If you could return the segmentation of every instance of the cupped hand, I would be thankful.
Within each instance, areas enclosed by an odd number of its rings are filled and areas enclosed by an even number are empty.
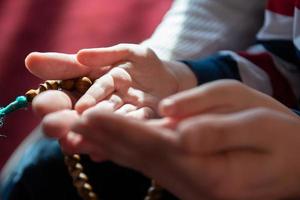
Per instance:
[[[69,79],[83,76],[87,76],[96,80],[90,89],[78,100],[78,96],[66,91],[48,91],[41,94],[36,97],[33,102],[33,107],[40,116],[44,117],[44,130],[47,135],[59,139],[66,152],[71,152],[72,146],[81,141],[81,137],[71,132],[70,127],[83,111],[87,112],[91,109],[95,109],[99,112],[113,112],[135,118],[142,119],[155,117],[158,102],[161,98],[196,85],[196,80],[191,71],[184,65],[180,63],[163,61],[159,60],[155,53],[149,49],[137,45],[121,44],[113,47],[81,50],[75,55],[56,53],[31,53],[26,59],[26,65],[30,72],[42,79]],[[70,111],[74,105],[77,112]],[[69,120],[65,120],[67,115]]]
[[[93,86],[75,103],[75,109],[80,113],[94,106],[105,107],[110,106],[116,113],[132,115],[133,117],[144,118],[153,117],[156,113],[159,100],[176,92],[187,89],[196,85],[196,80],[193,74],[185,65],[178,62],[173,62],[161,61],[152,50],[138,45],[128,44],[120,44],[113,47],[81,50],[75,55],[56,53],[32,53],[26,59],[26,65],[30,72],[43,79],[68,79],[83,76],[87,76],[95,80]],[[49,92],[46,98],[34,101],[33,105],[38,114],[43,115],[57,110],[54,109],[56,104],[61,109],[61,104],[66,104],[56,100],[57,95],[62,95],[58,92],[55,93]],[[48,102],[52,102],[52,107],[49,106]],[[40,98],[39,95],[36,99]]]
[[[109,101],[117,107],[119,107],[128,104],[136,106],[138,108],[149,108],[156,112],[158,103],[161,99],[182,90],[182,83],[179,82],[178,71],[188,70],[188,68],[179,63],[173,63],[170,67],[168,62],[164,62],[159,59],[151,49],[143,47],[139,45],[127,44],[122,44],[107,48],[85,49],[78,52],[77,57],[78,61],[83,64],[92,68],[96,68],[100,66],[105,66],[109,65],[112,69],[107,73],[96,80],[89,90],[80,98],[75,107],[75,109],[81,112],[95,105],[112,94],[118,97],[123,101],[119,102]],[[192,87],[192,83],[189,87]]]
[[[279,102],[245,86],[233,81],[222,81],[203,85],[204,89],[194,90],[171,97],[172,105],[178,105],[183,114],[178,117],[173,114],[164,119],[145,122],[133,120],[109,113],[102,113],[93,108],[78,118],[74,117],[72,128],[65,132],[71,133],[64,141],[62,145],[66,150],[71,152],[75,151],[89,154],[95,160],[109,159],[122,165],[134,168],[157,180],[162,185],[182,199],[259,199],[297,199],[300,195],[299,191],[300,163],[298,158],[300,141],[300,119]],[[221,94],[205,93],[216,86],[223,86]],[[173,130],[161,127],[178,120]],[[236,105],[231,102],[238,97],[246,98]],[[216,95],[225,101],[207,100]],[[198,98],[202,100],[195,104],[188,100],[192,99],[197,102]],[[187,106],[191,105],[194,109],[188,110]],[[233,91],[225,90],[230,86]],[[198,97],[199,94],[207,94]]]
[[[61,145],[68,151],[77,151],[88,154],[96,161],[108,159],[122,165],[138,170],[154,179],[161,185],[182,199],[238,199],[242,200],[253,199],[261,200],[268,199],[277,199],[295,197],[299,197],[300,162],[298,158],[300,151],[300,125],[299,118],[286,113],[263,108],[255,108],[228,114],[206,114],[193,117],[183,121],[179,124],[176,130],[172,130],[154,126],[152,121],[147,125],[142,121],[138,121],[107,113],[101,113],[94,110],[84,115],[77,121],[71,130],[73,134]]]

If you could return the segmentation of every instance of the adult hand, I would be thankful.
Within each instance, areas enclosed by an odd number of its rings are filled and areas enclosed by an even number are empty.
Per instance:
[[[233,80],[217,80],[193,89],[176,94],[165,99],[160,103],[159,109],[162,116],[169,117],[175,119],[181,119],[196,115],[208,113],[231,113],[240,111],[252,108],[262,107],[280,111],[284,112],[288,114],[296,115],[288,108],[282,104],[271,97],[249,87],[245,85],[240,82]]]
[[[63,147],[89,154],[94,160],[107,158],[119,164],[136,169],[153,178],[160,184],[182,199],[239,199],[243,200],[252,199],[262,200],[267,199],[278,199],[292,197],[299,197],[300,162],[298,158],[300,151],[299,147],[300,143],[300,127],[299,118],[282,112],[261,108],[257,108],[229,114],[206,114],[187,119],[179,124],[176,131],[172,131],[162,128],[147,126],[141,121],[136,121],[116,115],[105,113],[99,113],[94,110],[81,118],[77,124],[72,128],[73,133],[81,137],[80,141],[70,137],[69,144]],[[69,145],[72,141],[73,146]]]
[[[233,93],[222,93],[226,96],[234,94],[235,98],[248,94],[252,100],[247,103],[224,109],[222,102],[214,104],[213,109],[209,106],[193,117],[189,111],[186,119],[182,115],[175,131],[155,126],[155,124],[163,124],[163,121],[149,121],[147,127],[142,121],[135,121],[107,113],[100,113],[95,109],[85,113],[73,127],[72,132],[76,137],[69,139],[64,147],[72,151],[76,150],[90,155],[95,159],[108,158],[120,164],[134,168],[157,180],[160,184],[178,196],[183,199],[275,199],[299,197],[299,189],[300,163],[297,158],[299,154],[300,128],[299,118],[278,102],[246,87],[238,85],[240,83],[222,81],[225,85],[237,87],[242,91],[233,90]],[[185,104],[189,106],[200,107],[209,101],[201,101],[200,105]],[[184,94],[181,98],[173,97],[179,101],[186,98]],[[205,98],[215,97],[209,95]]]

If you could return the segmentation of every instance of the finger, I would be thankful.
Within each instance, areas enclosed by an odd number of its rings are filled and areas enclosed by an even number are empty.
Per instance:
[[[116,114],[125,115],[130,112],[134,111],[138,109],[137,107],[131,104],[126,104],[122,106],[114,112]]]
[[[113,94],[106,100],[104,100],[100,102],[94,106],[84,111],[83,114],[84,115],[88,114],[90,112],[108,112],[112,113],[113,112],[123,105],[123,101],[122,100],[118,95]]]
[[[273,148],[272,135],[268,134],[260,134],[264,130],[257,131],[253,131],[253,127],[266,127],[262,125],[266,122],[267,115],[259,113],[264,112],[259,109],[253,109],[231,114],[222,115],[212,114],[192,117],[180,123],[178,129],[180,136],[180,140],[184,148],[188,151],[193,153],[208,154],[237,151],[243,151],[245,150],[268,153]]]
[[[49,113],[54,112],[61,110],[68,109],[72,109],[72,99],[74,102],[75,98],[70,92],[68,96],[65,92],[53,90],[49,90],[42,93],[38,95],[34,98],[32,103],[33,109],[38,115],[42,117]]]
[[[58,139],[63,137],[67,135],[70,130],[71,125],[76,122],[79,118],[79,116],[76,111],[68,110],[64,110],[52,113],[51,113],[45,116],[42,122],[42,128],[45,134],[50,137],[58,138]]]
[[[295,115],[290,110],[280,103],[271,97],[253,89],[237,81],[233,80],[221,80],[208,83],[203,85],[197,88],[183,92],[173,96],[169,97],[161,102],[159,106],[159,110],[161,114],[167,116],[180,118],[197,114],[204,113],[229,113],[236,112],[244,110],[251,108],[260,107],[264,107],[276,110]]]
[[[65,154],[69,155],[79,153],[81,153],[78,148],[79,143],[81,143],[83,139],[81,135],[71,131],[69,131],[69,132],[59,139],[59,143],[62,150]]]
[[[87,113],[91,111],[89,110],[97,110],[97,112],[113,112],[119,108],[123,105],[123,101],[121,97],[116,93],[111,95],[105,99],[101,101],[94,106],[90,108],[85,110],[83,113]]]
[[[136,119],[139,119],[144,120],[154,118],[156,116],[154,111],[150,108],[148,107],[145,107],[138,109],[134,111],[132,111],[126,114],[125,116]]]
[[[171,118],[164,118],[160,119],[155,119],[147,120],[146,122],[148,126],[155,127],[160,127],[167,128],[175,130],[179,122],[178,120]]]
[[[145,106],[149,107],[155,111],[157,110],[159,100],[158,98],[144,92],[140,90],[131,87],[127,89],[122,96],[123,101],[126,103],[132,104],[140,108]],[[121,90],[120,92],[122,92]]]
[[[114,92],[115,88],[114,80],[110,74],[106,74],[100,78],[95,81],[94,83],[87,91],[78,101],[75,105],[75,110],[76,110],[80,113],[81,113],[85,110],[95,105],[100,101],[104,99],[112,93]]]
[[[101,150],[101,146],[97,145],[95,145],[94,141],[89,141],[84,138],[79,134],[72,131],[71,131],[63,137],[59,139],[59,141],[62,151],[67,154],[81,154],[92,155],[92,157],[97,158],[97,162],[102,161],[106,159],[106,157]]]
[[[247,104],[248,101],[247,96],[250,96],[245,92],[243,92],[244,96],[240,94],[240,92],[248,89],[240,83],[236,81],[228,80],[224,80],[220,81],[216,81],[209,83],[203,85],[197,88],[182,92],[167,98],[162,101],[159,106],[160,114],[171,117],[182,117],[189,116],[205,112],[215,111],[222,112],[227,109],[235,110],[241,104]],[[236,98],[238,94],[240,98]]]
[[[191,127],[188,132],[188,127],[197,125],[193,123],[188,123],[179,129],[182,135],[180,139],[184,147],[194,158],[203,159],[200,163],[205,164],[199,172],[203,172],[203,176],[197,180],[202,180],[206,183],[213,183],[209,188],[218,185],[213,191],[207,190],[208,192],[213,194],[217,199],[221,198],[232,199],[259,199],[258,196],[264,199],[261,195],[262,190],[256,188],[267,188],[273,195],[275,190],[280,194],[285,194],[286,190],[274,189],[274,184],[269,185],[270,182],[287,182],[289,186],[291,181],[280,181],[286,179],[286,174],[283,169],[291,170],[280,164],[285,162],[290,155],[290,151],[286,151],[287,147],[297,147],[297,144],[290,141],[287,142],[290,132],[288,126],[299,124],[298,118],[295,122],[293,116],[276,111],[263,108],[256,108],[229,115],[211,115],[201,122],[201,128],[193,131]],[[202,127],[213,122],[222,122],[216,126],[208,125],[208,130]],[[192,172],[190,175],[197,175],[187,168],[181,171]],[[298,133],[292,137],[298,142]],[[182,132],[181,129],[185,129],[187,132]],[[191,122],[195,119],[190,118]],[[287,123],[281,123],[286,120]],[[197,169],[201,167],[196,165]],[[287,186],[282,188],[291,188]],[[288,159],[293,161],[293,158]]]
[[[149,147],[154,144],[159,145],[160,142],[165,144],[165,142],[173,142],[173,134],[171,135],[167,132],[162,133],[157,130],[150,128],[152,127],[145,126],[145,124],[139,121],[135,120],[131,120],[118,115],[106,113],[92,112],[85,116],[87,120],[89,125],[93,127],[99,131],[105,133],[105,136],[113,138],[112,140],[121,142],[125,145],[128,144],[136,147],[140,147],[144,148],[146,143]],[[164,148],[163,144],[160,148]]]
[[[112,65],[118,63],[126,61],[134,61],[138,59],[139,55],[144,55],[147,51],[148,50],[138,45],[130,44],[120,44],[115,46],[104,48],[100,48],[86,49],[80,50],[77,54],[77,60],[84,65],[95,67],[100,66]]]
[[[71,54],[53,53],[45,53],[33,52],[27,56],[25,60],[25,64],[27,68],[31,73],[40,78],[44,80],[57,80],[61,79],[61,80],[84,76],[88,75],[89,71],[90,71],[89,67],[83,65],[78,62],[75,55]]]
[[[105,100],[102,101],[98,103],[97,104],[95,107],[97,109],[110,112],[113,112],[119,108],[123,105],[123,101],[121,97],[116,93],[116,94],[113,94]]]
[[[101,101],[115,91],[122,90],[120,89],[126,90],[129,86],[131,79],[129,75],[124,69],[119,68],[115,68],[111,70],[105,75],[96,80],[92,86],[89,89],[79,100],[75,106],[75,109],[80,113],[89,108],[93,106],[97,103]]]
[[[118,156],[122,156],[126,154],[126,150],[121,146],[117,140],[114,140],[102,131],[88,124],[85,117],[86,113],[85,111],[82,118],[75,123],[72,127],[72,133],[76,133],[81,135],[82,140],[78,143],[73,143],[72,141],[68,141],[68,137],[64,139],[62,144],[65,151],[69,153],[74,153],[79,152],[87,154],[95,161],[99,162],[104,160],[111,159],[115,156],[116,152],[120,152]],[[96,112],[95,110],[92,111]]]

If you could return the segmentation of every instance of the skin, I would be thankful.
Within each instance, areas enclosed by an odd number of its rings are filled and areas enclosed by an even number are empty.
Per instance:
[[[29,71],[36,76],[44,80],[59,79],[69,79],[83,76],[87,76],[96,81],[83,96],[65,91],[46,91],[36,97],[33,102],[33,108],[38,115],[44,118],[45,121],[49,121],[48,125],[44,127],[44,131],[50,136],[58,138],[66,152],[71,152],[63,146],[70,145],[67,141],[71,138],[75,141],[80,141],[80,137],[72,133],[64,134],[68,129],[70,120],[78,118],[84,112],[88,113],[91,109],[95,109],[101,112],[111,112],[128,117],[138,119],[149,119],[157,116],[158,103],[162,98],[186,89],[196,86],[196,79],[192,72],[183,64],[176,62],[163,61],[159,59],[151,49],[145,48],[138,45],[126,44],[121,44],[112,47],[80,50],[77,54],[47,53],[41,53],[35,52],[28,55],[25,61],[26,66]],[[59,120],[60,122],[52,123],[50,120],[61,117],[68,120]],[[76,112],[72,111],[73,108]]]
[[[300,152],[300,122],[299,117],[279,102],[236,81],[223,80],[207,84],[197,88],[174,95],[161,102],[160,109],[165,118],[161,120],[153,120],[146,122],[129,119],[122,116],[93,109],[79,117],[74,111],[65,111],[64,116],[48,115],[43,122],[44,128],[59,123],[60,118],[69,116],[70,121],[65,121],[63,128],[58,137],[72,133],[62,144],[65,151],[87,153],[94,159],[99,161],[108,159],[125,166],[136,169],[153,178],[166,188],[182,199],[250,199],[295,199],[299,198],[300,163],[298,156]],[[54,132],[46,131],[49,135],[53,136]],[[169,111],[173,107],[176,111]]]
[[[267,96],[234,81],[218,81],[169,97],[161,102],[159,106],[160,114],[165,118],[158,120],[151,120],[146,122],[134,120],[132,118],[146,119],[156,115],[158,102],[163,98],[175,93],[191,88],[196,84],[195,78],[187,68],[179,63],[160,61],[151,50],[129,45],[120,45],[110,48],[80,50],[77,55],[49,53],[44,54],[38,53],[30,54],[26,60],[27,67],[35,75],[44,79],[66,79],[81,76],[88,76],[97,80],[95,85],[80,99],[75,95],[57,91],[45,92],[36,98],[33,105],[38,114],[43,116],[43,127],[46,134],[59,140],[64,151],[68,153],[87,153],[96,161],[111,160],[122,165],[136,169],[155,179],[163,186],[182,199],[278,199],[299,197],[300,164],[298,160],[299,150],[299,117],[277,101]],[[71,110],[75,103],[75,111]]]
[[[84,76],[88,76],[96,81],[92,86],[83,96],[78,99],[78,95],[67,93],[69,98],[62,92],[55,92],[51,91],[43,95],[36,96],[33,106],[37,113],[42,116],[55,111],[66,109],[71,109],[73,104],[75,109],[79,114],[94,106],[111,110],[121,114],[130,116],[142,119],[156,116],[158,103],[162,98],[186,89],[196,86],[196,79],[191,71],[183,64],[176,62],[161,61],[152,50],[137,45],[127,44],[121,44],[115,46],[106,48],[86,49],[81,50],[75,55],[56,53],[39,53],[35,52],[28,55],[25,61],[26,66],[31,73],[40,78],[45,80],[50,79],[67,79]],[[50,101],[53,106],[48,106]],[[70,102],[74,102],[70,106]]]

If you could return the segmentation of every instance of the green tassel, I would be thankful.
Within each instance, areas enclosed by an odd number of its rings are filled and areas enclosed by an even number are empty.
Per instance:
[[[5,107],[0,109],[0,126],[4,125],[3,124],[3,118],[8,114],[15,111],[28,106],[28,102],[26,97],[24,96],[18,96],[15,101],[11,102],[10,104]]]

